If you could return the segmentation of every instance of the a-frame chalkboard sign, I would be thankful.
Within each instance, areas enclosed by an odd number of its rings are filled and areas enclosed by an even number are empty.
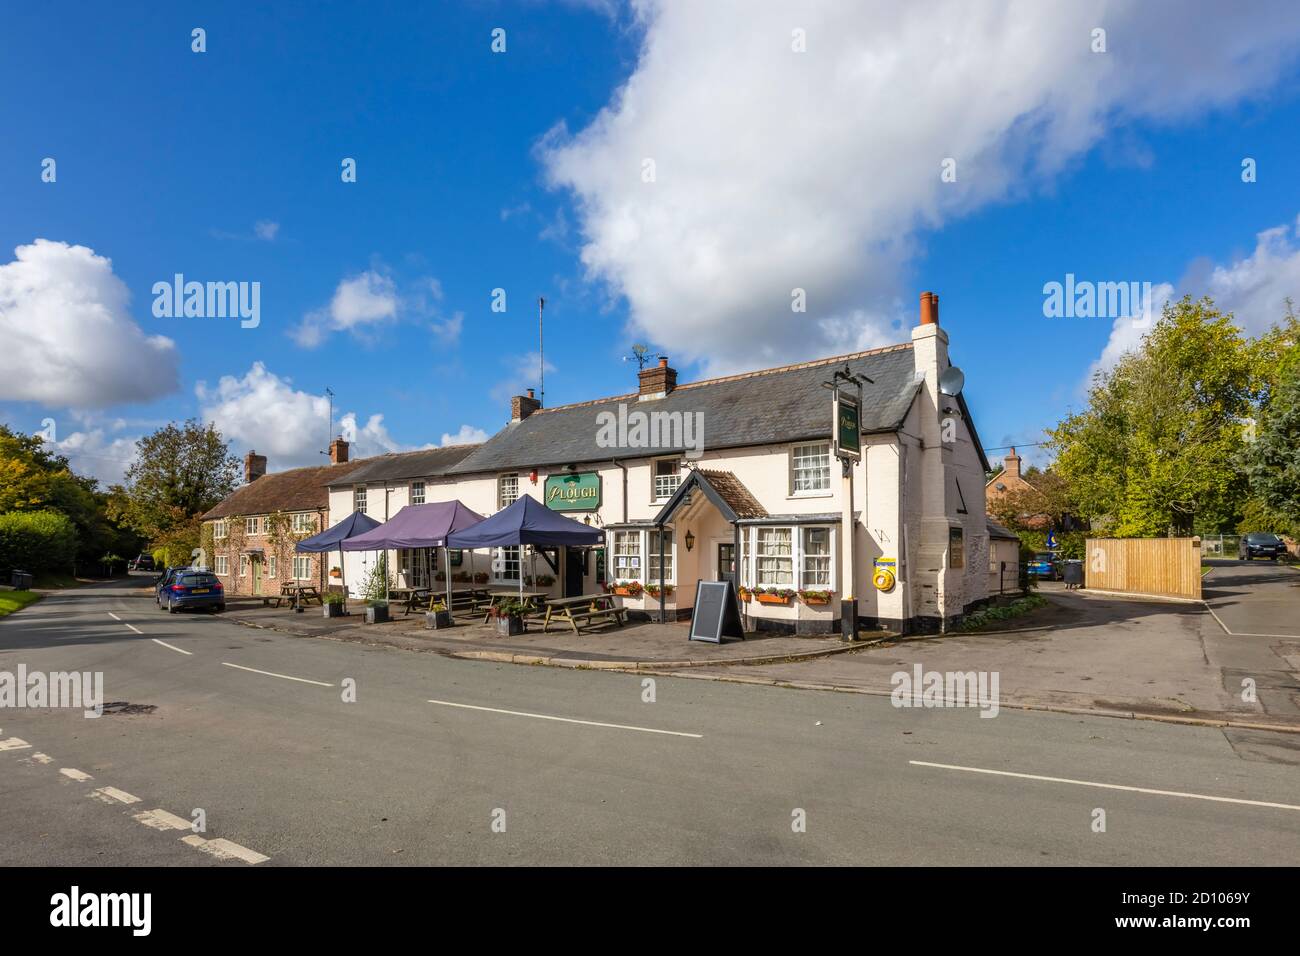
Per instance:
[[[698,581],[689,639],[722,644],[724,636],[744,640],[744,633],[737,597],[732,580],[719,581]]]

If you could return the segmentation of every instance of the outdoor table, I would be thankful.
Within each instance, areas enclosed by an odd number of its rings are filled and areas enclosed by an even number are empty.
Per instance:
[[[427,587],[398,587],[389,589],[390,599],[395,597],[398,602],[405,604],[405,614],[409,615],[416,605],[427,599],[431,593],[431,589]]]
[[[285,582],[280,585],[280,592],[275,601],[275,606],[278,608],[283,600],[288,599],[292,608],[296,609],[300,606],[309,604],[314,600],[318,605],[324,603],[318,588],[314,585],[309,585],[290,582]]]
[[[612,595],[602,592],[567,598],[557,598],[546,601],[546,613],[543,625],[543,634],[547,631],[552,618],[568,622],[575,634],[580,632],[579,621],[588,624],[601,621],[612,620],[620,627],[624,625],[626,612],[624,608],[615,605]],[[582,610],[585,606],[589,610]]]
[[[485,616],[483,620],[485,624],[491,619],[491,608],[502,602],[509,600],[519,600],[533,607],[539,612],[542,601],[548,596],[549,592],[542,590],[520,590],[516,588],[504,588],[500,589],[493,589],[486,592],[488,599],[485,608]]]

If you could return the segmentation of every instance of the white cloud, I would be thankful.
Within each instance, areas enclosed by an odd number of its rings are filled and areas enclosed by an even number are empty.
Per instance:
[[[97,428],[87,431],[78,431],[51,443],[47,442],[53,451],[67,458],[74,473],[99,479],[102,487],[122,482],[127,468],[136,457],[136,442],[140,436],[109,436],[103,428]]]
[[[460,312],[456,312],[449,318],[442,320],[436,320],[432,322],[431,329],[439,345],[443,347],[448,347],[458,343],[463,329],[464,315]]]
[[[158,399],[179,387],[178,357],[174,341],[161,335],[149,335],[131,318],[128,308],[130,295],[124,283],[113,273],[111,261],[86,247],[37,238],[32,244],[16,247],[14,261],[0,265],[0,329],[6,346],[0,352],[0,399],[38,402],[44,405],[93,408]]]
[[[243,377],[223,376],[214,388],[201,381],[195,386],[202,419],[215,425],[229,443],[233,454],[241,455],[250,448],[269,457],[269,466],[275,470],[307,465],[324,464],[329,437],[329,402],[326,396],[312,394],[293,388],[292,381],[270,371],[260,362],[255,362]],[[351,443],[350,457],[354,459],[392,451],[407,450],[388,433],[381,414],[371,414],[360,428],[356,412],[348,411],[339,416],[334,434],[340,434]]]
[[[539,352],[530,352],[502,360],[510,368],[507,376],[492,387],[489,394],[492,400],[503,407],[504,412],[509,412],[508,403],[513,396],[524,394],[527,387],[538,388]],[[549,374],[557,371],[556,367],[547,359],[544,366],[544,372]]]
[[[488,434],[483,430],[464,423],[456,433],[443,433],[439,446],[444,447],[457,445],[482,443],[488,439]]]
[[[647,335],[684,358],[753,366],[768,354],[815,355],[866,317],[890,313],[893,300],[915,301],[905,268],[918,251],[918,232],[996,201],[1050,186],[1052,177],[1116,129],[1135,119],[1167,122],[1232,102],[1272,84],[1294,53],[1300,22],[1284,0],[1255,4],[1248,15],[1229,5],[1114,2],[1043,3],[1039,0],[984,4],[959,0],[898,5],[836,0],[796,8],[776,0],[636,0],[634,7],[644,38],[636,69],[599,117],[575,136],[558,126],[538,146],[550,183],[575,195],[587,273],[627,299],[634,334]],[[793,288],[807,290],[808,313],[791,312]],[[1108,53],[1091,52],[1092,30],[1106,28]],[[957,182],[941,182],[941,162],[957,160]],[[791,52],[793,29],[806,30],[807,53]],[[642,182],[643,159],[656,163],[656,182]]]
[[[1175,297],[1173,286],[1168,283],[1152,284],[1150,310],[1134,310],[1140,313],[1136,316],[1122,316],[1114,319],[1109,339],[1100,357],[1091,364],[1085,376],[1083,387],[1085,392],[1089,389],[1096,374],[1112,370],[1124,354],[1137,348],[1154,323],[1160,316],[1166,303]]]
[[[338,331],[358,332],[369,326],[395,319],[398,313],[399,301],[395,283],[391,277],[372,270],[344,279],[338,284],[328,307],[307,313],[303,321],[289,333],[303,347],[311,348],[320,345],[331,332]]]
[[[274,241],[280,228],[280,223],[267,220],[261,220],[254,224],[254,233],[257,238],[266,241]]]

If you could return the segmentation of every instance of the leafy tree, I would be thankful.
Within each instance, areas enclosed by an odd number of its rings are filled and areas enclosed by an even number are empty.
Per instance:
[[[167,542],[168,549],[180,549],[193,538],[192,548],[198,545],[197,518],[217,504],[234,489],[239,471],[239,461],[229,454],[227,444],[213,426],[191,419],[179,426],[172,423],[137,441],[137,460],[127,469],[125,486],[113,486],[110,512],[155,543],[179,535],[179,540]]]
[[[1260,347],[1243,336],[1230,315],[1217,311],[1209,298],[1194,302],[1190,296],[1166,305],[1162,315],[1137,349],[1124,355],[1112,370],[1095,378],[1086,410],[1066,417],[1051,433],[1056,469],[1071,486],[1082,514],[1119,536],[1152,536],[1190,533],[1193,528],[1221,530],[1232,529],[1247,491],[1246,477],[1238,465],[1247,424],[1267,388],[1259,369]]]
[[[1300,527],[1300,359],[1286,362],[1271,401],[1261,413],[1262,420],[1256,426],[1255,440],[1247,443],[1241,457],[1242,465],[1255,499],[1254,508],[1243,519],[1274,522],[1260,527],[1242,528],[1247,531],[1293,531]]]
[[[987,511],[1010,530],[1046,525],[1051,528],[1062,529],[1068,525],[1067,518],[1078,513],[1070,483],[1054,468],[1044,471],[1030,466],[1021,475],[1029,488],[1014,488],[989,499]]]

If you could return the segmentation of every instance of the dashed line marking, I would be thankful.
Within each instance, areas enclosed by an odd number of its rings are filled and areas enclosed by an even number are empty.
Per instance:
[[[494,713],[582,725],[674,736],[698,739],[702,739],[703,735],[699,734],[594,721],[517,711],[439,700],[429,699],[429,703],[443,706]]]
[[[180,648],[165,642],[158,639],[150,639],[155,643],[172,650],[188,656],[193,656],[192,652]]]
[[[326,687],[331,687],[335,686],[334,684],[271,672],[264,671],[227,662],[222,662],[224,666],[230,667],[266,676],[270,676],[288,680]]]
[[[111,612],[107,612],[109,616],[115,620],[120,622],[122,620],[117,615],[110,611]]]
[[[16,737],[11,737],[5,740],[0,740],[0,751],[6,751],[30,748],[31,746],[28,742]]]
[[[191,830],[191,822],[160,808],[133,814],[133,819],[151,828],[159,830]]]
[[[1300,806],[1287,804],[1236,798],[1105,783],[1014,772],[910,760],[911,765],[1032,780],[1162,796],[1176,797],[1277,809],[1300,811]]]
[[[65,776],[75,781],[82,782],[93,779],[92,775],[74,768],[60,768],[60,773]]]
[[[40,752],[36,752],[31,755],[30,759],[41,764],[48,764],[53,762],[53,758],[46,754]]]
[[[267,861],[269,857],[225,839],[206,840],[196,835],[191,835],[180,839],[185,843],[222,860],[237,859],[249,864],[254,865]]]
[[[141,799],[114,787],[106,786],[92,791],[88,796],[106,803],[116,802],[125,804],[140,803]]]

